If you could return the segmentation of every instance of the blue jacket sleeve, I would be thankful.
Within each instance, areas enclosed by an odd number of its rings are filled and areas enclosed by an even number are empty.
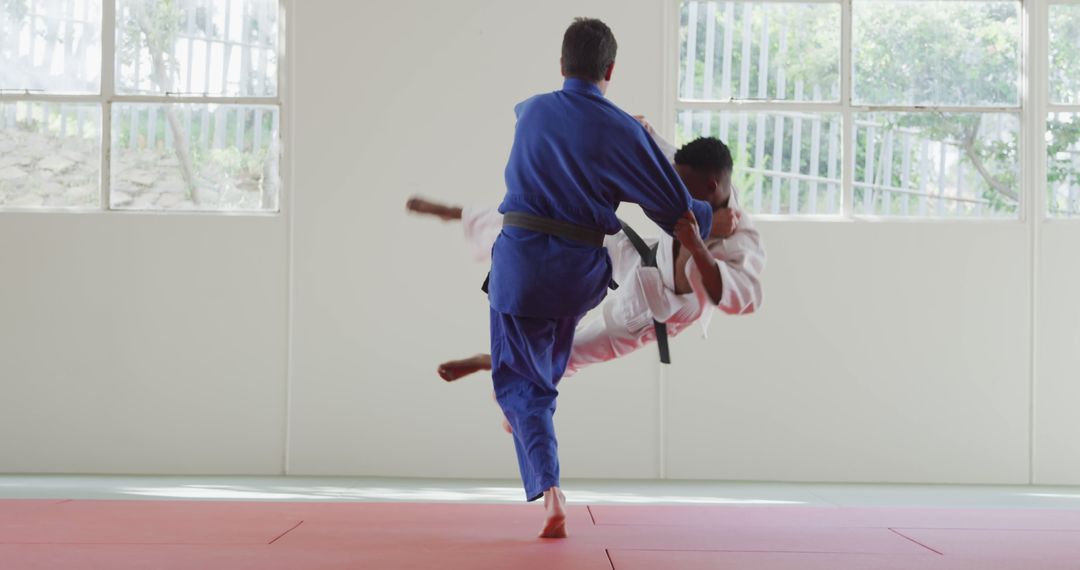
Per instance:
[[[690,208],[694,215],[698,224],[702,239],[708,239],[711,230],[713,215],[713,211],[711,205],[707,202],[701,200],[693,199]]]
[[[610,168],[606,169],[609,180],[605,181],[616,194],[619,201],[637,203],[649,218],[668,234],[672,234],[675,223],[688,211],[693,211],[704,238],[710,232],[712,213],[708,203],[693,200],[675,170],[658,146],[641,126],[635,122],[626,129],[618,140],[610,140],[608,147],[612,152]]]

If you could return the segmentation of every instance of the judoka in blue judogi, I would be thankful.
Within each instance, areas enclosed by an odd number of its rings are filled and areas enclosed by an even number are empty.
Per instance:
[[[704,238],[711,227],[712,207],[706,202],[693,200],[659,147],[637,121],[604,97],[614,64],[616,44],[610,29],[599,20],[577,19],[564,35],[562,64],[565,81],[561,90],[532,97],[516,106],[517,122],[513,146],[505,173],[507,193],[498,210],[504,214],[504,227],[492,250],[492,264],[487,287],[490,304],[492,374],[496,398],[512,428],[521,477],[529,502],[545,496],[549,519],[541,536],[565,536],[557,443],[553,423],[559,381],[564,373],[571,350],[575,327],[584,314],[602,301],[611,283],[611,263],[602,245],[604,236],[621,231],[615,212],[621,202],[638,203],[649,218],[670,234],[679,218],[692,211]]]

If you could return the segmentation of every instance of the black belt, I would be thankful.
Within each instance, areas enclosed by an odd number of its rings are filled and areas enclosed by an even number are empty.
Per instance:
[[[518,212],[508,212],[503,215],[503,226],[525,229],[558,237],[593,247],[603,247],[606,234],[602,231],[584,227],[569,222]],[[482,284],[481,289],[484,293],[489,293],[490,272]],[[608,287],[613,290],[618,289],[618,285],[613,279],[609,281]]]
[[[568,222],[519,212],[508,212],[503,215],[503,226],[520,228],[547,234],[595,247],[602,247],[605,239],[605,233],[601,231],[576,225]]]
[[[623,221],[619,220],[621,226],[624,233],[638,252],[642,260],[642,265],[646,267],[658,267],[657,258],[657,254],[659,243],[650,248],[638,234],[627,224]],[[661,363],[670,364],[671,362],[666,323],[654,320],[654,326]]]

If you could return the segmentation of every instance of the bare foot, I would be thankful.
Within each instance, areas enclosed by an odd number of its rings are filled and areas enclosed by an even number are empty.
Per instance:
[[[509,434],[513,433],[511,425],[504,415],[502,419],[502,427],[505,432]],[[495,391],[492,391],[492,400],[498,404],[497,395]]]
[[[445,221],[453,221],[462,219],[462,208],[444,205],[419,197],[412,197],[406,202],[406,210],[420,214],[431,215],[438,217]]]
[[[539,535],[540,538],[567,538],[566,523],[565,496],[558,487],[553,487],[544,492],[544,503],[547,514],[544,526]]]
[[[475,356],[463,359],[449,361],[442,364],[437,368],[438,375],[446,381],[451,382],[472,374],[481,370],[491,370],[491,362],[490,355],[486,354],[477,354]]]

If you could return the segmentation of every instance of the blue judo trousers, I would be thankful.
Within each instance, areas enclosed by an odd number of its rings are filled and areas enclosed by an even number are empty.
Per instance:
[[[534,500],[542,496],[545,490],[559,485],[560,474],[553,420],[556,407],[557,383],[565,371],[571,352],[575,328],[579,319],[574,317],[555,319],[518,317],[491,310],[491,318],[493,379],[496,397],[512,429],[519,468],[528,500]]]
[[[644,128],[632,117],[607,100],[595,84],[570,77],[561,90],[528,99],[516,106],[517,122],[514,143],[506,170],[507,194],[498,210],[547,218],[612,235],[621,230],[615,211],[621,202],[639,203],[646,215],[670,235],[677,220],[688,211],[692,211],[705,238],[711,227],[712,210],[708,203],[692,199],[674,169]],[[575,327],[585,313],[602,302],[611,281],[611,262],[604,248],[518,227],[504,227],[492,249],[492,265],[487,287],[490,302],[492,374],[496,398],[512,428],[520,472],[528,501],[539,499],[547,489],[559,485],[559,464],[553,419],[558,393],[557,387],[571,355]]]

